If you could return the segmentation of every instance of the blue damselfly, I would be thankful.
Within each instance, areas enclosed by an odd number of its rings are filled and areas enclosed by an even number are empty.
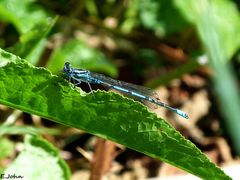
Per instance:
[[[187,119],[188,119],[188,115],[184,112],[176,108],[174,108],[160,101],[159,100],[158,98],[150,96],[155,93],[154,92],[154,91],[148,88],[117,80],[115,80],[109,77],[97,73],[91,72],[87,70],[75,68],[72,68],[69,62],[66,62],[64,65],[63,71],[68,77],[70,81],[71,79],[74,83],[74,85],[78,85],[82,82],[84,82],[88,84],[90,88],[90,90],[92,90],[90,84],[99,84],[104,86],[110,88],[114,89],[118,91],[134,97],[139,99],[148,101],[152,103],[166,108],[173,112],[174,112],[183,117]]]

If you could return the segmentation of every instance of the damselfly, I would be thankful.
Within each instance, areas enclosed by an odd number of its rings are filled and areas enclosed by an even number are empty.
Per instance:
[[[152,97],[151,96],[154,92],[153,90],[140,86],[129,83],[124,82],[112,79],[112,78],[104,76],[104,75],[88,71],[89,70],[80,69],[76,68],[72,68],[70,63],[67,61],[64,65],[63,72],[68,76],[71,81],[71,78],[76,86],[82,82],[84,82],[88,84],[91,90],[92,90],[90,84],[99,84],[104,86],[110,88],[114,89],[118,91],[126,94],[132,96],[141,100],[145,100],[155,104],[166,108],[173,112],[174,112],[183,117],[187,119],[188,119],[188,115],[184,112],[176,108],[174,108],[158,100],[158,98]]]

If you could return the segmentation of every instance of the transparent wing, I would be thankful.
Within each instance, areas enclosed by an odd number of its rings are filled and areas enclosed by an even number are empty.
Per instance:
[[[111,89],[111,88],[115,89],[114,86],[123,88],[133,92],[135,92],[142,95],[146,97],[150,97],[155,101],[148,100],[150,101],[144,100],[142,100],[135,96],[129,93],[125,92],[128,95],[138,99],[139,100],[140,100],[146,104],[151,107],[157,108],[157,104],[170,110],[187,119],[189,118],[187,114],[184,112],[176,108],[174,108],[160,101],[157,93],[154,91],[152,89],[137,85],[121,81],[112,79],[112,78],[104,76],[104,75],[96,73],[93,73],[91,72],[90,76],[94,78],[95,80],[99,80],[99,84],[101,84],[106,87]],[[120,91],[123,92],[124,94],[124,91]]]
[[[145,96],[147,96],[153,98],[157,100],[159,100],[159,97],[157,93],[153,90],[152,89],[137,85],[134,84],[121,81],[112,79],[112,78],[105,76],[101,74],[91,72],[91,76],[102,81],[106,83],[107,84],[103,84],[103,86],[107,86],[105,87],[112,89],[108,84],[110,84],[112,86],[118,86],[127,89],[131,91],[137,92]],[[150,105],[145,101],[144,99],[144,103],[148,105]],[[156,106],[154,105],[154,107],[158,107]],[[129,95],[131,96],[130,93]],[[152,104],[151,102],[150,104]]]

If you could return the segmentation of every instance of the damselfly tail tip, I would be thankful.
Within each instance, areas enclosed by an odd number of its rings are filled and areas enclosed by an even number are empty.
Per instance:
[[[184,112],[178,109],[176,109],[176,113],[181,116],[187,119],[189,119],[189,116]]]

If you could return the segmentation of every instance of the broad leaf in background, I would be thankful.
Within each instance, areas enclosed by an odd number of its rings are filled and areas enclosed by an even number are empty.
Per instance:
[[[173,1],[158,1],[152,0],[144,1],[146,0],[141,0],[141,3],[137,2],[139,7],[139,12],[141,23],[146,27],[154,31],[157,35],[161,37],[167,34],[171,34],[183,30],[188,24],[188,23],[180,13],[174,5]]]
[[[42,55],[43,51],[45,47],[46,42],[47,42],[46,38],[48,34],[55,24],[58,18],[57,15],[55,18],[50,20],[50,17],[49,20],[49,24],[48,25],[44,24],[39,24],[28,32],[20,36],[20,42],[15,44],[15,45],[7,49],[8,51],[12,52],[17,55],[28,60],[31,64],[37,65],[41,55]]]
[[[142,104],[112,92],[98,91],[94,92],[94,95],[90,94],[84,94],[79,91],[62,78],[53,75],[44,68],[36,68],[25,61],[11,54],[1,50],[0,53],[0,65],[2,59],[5,65],[0,68],[0,103],[15,108],[19,109],[32,114],[36,114],[40,116],[56,122],[80,129],[103,138],[111,140],[135,150],[178,167],[204,179],[230,179],[199,150],[196,146],[186,139],[163,119],[157,117],[156,114],[149,112],[147,108]],[[11,63],[6,64],[7,58]]]
[[[14,154],[14,143],[7,139],[8,138],[0,137],[0,159],[2,159],[8,156],[10,156],[13,152]]]
[[[23,176],[23,179],[32,179],[36,180],[51,179],[65,180],[70,179],[70,170],[65,162],[60,156],[58,150],[45,140],[41,138],[36,136],[31,136],[29,135],[25,137],[24,149],[13,162],[4,172],[5,176],[10,175]]]
[[[1,0],[0,3],[0,20],[3,21],[12,23],[16,28],[20,34],[24,34],[29,31],[34,27],[39,24],[45,24],[46,26],[50,23],[48,18],[52,18],[49,13],[48,13],[40,6],[36,4],[34,4],[35,0]]]
[[[183,16],[190,22],[194,24],[198,29],[199,34],[203,41],[207,36],[203,34],[204,29],[210,26],[214,29],[214,36],[218,36],[220,39],[219,45],[221,49],[221,54],[223,57],[224,61],[229,60],[236,52],[236,51],[240,46],[240,18],[237,7],[233,2],[226,0],[210,0],[212,1],[205,0],[200,3],[196,1],[192,0],[175,0],[175,4],[180,11]],[[211,22],[206,21],[202,24],[203,18],[212,18]],[[204,8],[208,9],[208,5],[211,11],[205,14],[203,14],[206,10],[202,9]],[[215,59],[218,61],[220,59]],[[211,40],[212,38],[208,39]]]
[[[58,17],[53,18],[53,15],[45,11],[45,9],[38,5],[34,3],[34,0],[25,0],[21,1],[15,0],[0,0],[0,20],[11,23],[17,29],[20,34],[20,41],[15,44],[14,46],[8,47],[8,51],[9,51],[28,60],[31,64],[37,64],[40,57],[45,47],[46,37],[54,25]]]
[[[54,72],[57,72],[62,69],[64,64],[66,61],[70,62],[73,66],[91,70],[96,71],[104,72],[110,75],[111,76],[116,77],[117,75],[117,70],[115,66],[108,60],[104,54],[96,49],[88,47],[85,43],[81,41],[76,39],[72,39],[64,45],[62,46],[64,47],[59,47],[55,48],[53,53],[50,58],[47,65],[48,69],[49,69]]]

